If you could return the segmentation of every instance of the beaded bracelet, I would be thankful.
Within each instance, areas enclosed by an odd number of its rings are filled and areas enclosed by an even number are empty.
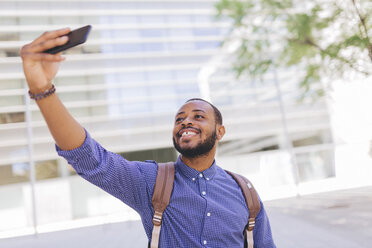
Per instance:
[[[29,90],[28,92],[31,99],[33,99],[37,101],[38,100],[40,100],[49,96],[55,93],[56,90],[54,85],[52,83],[52,87],[50,89],[43,91],[45,92],[37,93],[33,93]]]

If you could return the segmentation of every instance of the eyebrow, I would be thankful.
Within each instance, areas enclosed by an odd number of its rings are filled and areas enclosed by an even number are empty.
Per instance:
[[[207,113],[203,110],[199,109],[195,109],[191,111],[194,112],[200,112]],[[182,111],[178,113],[177,113],[176,117],[177,116],[181,114],[184,114],[186,112]]]

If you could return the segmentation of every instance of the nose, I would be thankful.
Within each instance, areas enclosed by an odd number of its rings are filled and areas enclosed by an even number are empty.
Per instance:
[[[189,117],[185,117],[181,124],[183,126],[188,126],[193,124],[191,118]]]

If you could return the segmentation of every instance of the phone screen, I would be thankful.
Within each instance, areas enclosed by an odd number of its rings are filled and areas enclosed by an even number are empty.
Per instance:
[[[44,53],[55,54],[83,43],[87,40],[88,35],[91,29],[91,25],[87,25],[78,29],[76,29],[67,34],[67,35],[69,38],[68,42],[66,44],[59,46],[54,47],[50,49],[44,51]]]

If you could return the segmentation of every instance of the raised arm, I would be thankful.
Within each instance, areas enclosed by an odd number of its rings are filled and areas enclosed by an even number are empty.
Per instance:
[[[65,44],[68,40],[67,36],[62,36],[69,33],[70,29],[67,28],[54,31],[46,32],[29,44],[22,47],[20,54],[23,61],[23,68],[27,83],[29,88],[32,93],[40,93],[52,88],[52,81],[56,75],[60,64],[65,58],[61,56],[61,53],[53,55],[54,54],[41,53],[45,50],[60,45]],[[86,135],[82,126],[72,117],[56,94],[52,94],[47,97],[36,101],[39,108],[57,145],[64,150],[70,150],[78,147],[84,142]]]

